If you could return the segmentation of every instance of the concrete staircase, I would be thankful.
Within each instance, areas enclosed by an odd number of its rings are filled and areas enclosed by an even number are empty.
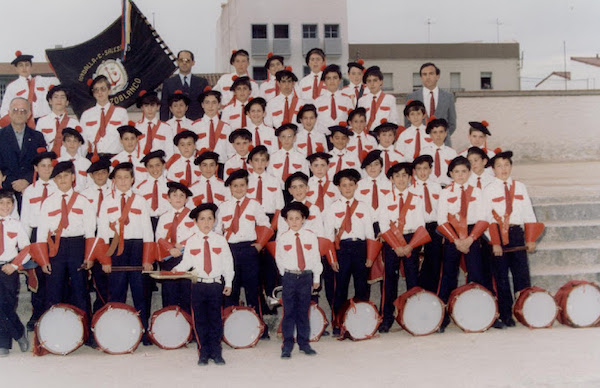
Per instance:
[[[532,284],[544,288],[553,293],[569,280],[586,280],[600,283],[600,196],[594,195],[564,196],[536,197],[532,199],[537,220],[545,223],[546,229],[538,243],[538,249],[529,256]]]

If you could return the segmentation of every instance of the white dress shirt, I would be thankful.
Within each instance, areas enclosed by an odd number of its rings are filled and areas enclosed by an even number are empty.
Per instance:
[[[115,106],[114,112],[107,123],[105,136],[99,138],[97,145],[98,153],[117,154],[123,150],[120,140],[120,135],[116,128],[128,124],[129,118],[126,109]],[[90,151],[93,151],[93,145],[100,126],[101,112],[103,108],[106,116],[111,105],[112,104],[108,103],[103,107],[98,104],[82,113],[80,121],[83,131],[82,135],[87,142]]]
[[[191,130],[198,135],[198,139],[196,143],[196,149],[199,150],[205,149],[215,152],[219,154],[219,163],[223,163],[236,152],[228,140],[232,128],[225,122],[220,120],[218,116],[212,117],[206,115],[202,118],[194,121]],[[215,140],[216,144],[213,150],[210,146],[210,126],[212,120],[215,133]],[[220,123],[223,123],[221,127],[221,132],[219,132]]]
[[[58,189],[53,180],[45,181],[39,179],[33,184],[28,186],[23,192],[21,214],[21,221],[24,228],[28,234],[28,236],[31,236],[32,228],[37,228],[40,221],[40,211],[42,203],[44,187],[46,187],[48,196]]]
[[[297,122],[297,115],[300,108],[304,105],[310,102],[300,98],[293,92],[288,96],[281,94],[269,101],[266,108],[265,124],[276,129],[282,125],[284,121],[285,105],[287,98],[288,108],[288,114],[291,115],[289,122],[296,124]]]
[[[276,210],[281,210],[284,206],[283,187],[280,180],[265,171],[261,174],[257,174],[255,171],[250,173],[247,193],[247,197],[258,201],[257,195],[259,180],[262,182],[262,202],[260,202],[267,214],[274,214]]]
[[[384,208],[380,213],[379,224],[381,233],[387,232],[390,228],[390,222],[394,222],[399,227],[398,223],[400,214],[400,198],[402,198],[405,206],[408,206],[408,210],[405,217],[405,223],[402,232],[404,234],[412,233],[419,227],[425,225],[423,206],[422,199],[417,195],[409,191],[408,188],[401,192],[394,186],[391,193],[387,195],[384,204]],[[411,199],[409,205],[408,203],[409,193]]]
[[[156,179],[147,174],[144,180],[134,186],[131,190],[136,194],[142,196],[147,203],[150,216],[153,217],[158,217],[168,211],[172,207],[168,201],[168,195],[167,178],[163,175]],[[156,209],[152,209],[152,195],[154,187],[156,181],[157,191],[158,205]]]
[[[277,238],[276,253],[276,263],[280,273],[283,277],[285,270],[297,271],[300,270],[298,260],[298,252],[297,243],[299,239],[305,263],[303,271],[312,271],[313,279],[313,283],[320,283],[320,276],[323,269],[317,235],[303,227],[297,232],[290,230],[283,233]]]
[[[27,232],[18,219],[9,216],[7,217],[0,217],[3,224],[4,234],[0,238],[3,238],[4,251],[0,255],[0,263],[12,262],[19,252],[30,244],[30,241]],[[28,253],[21,263],[21,265],[30,260],[30,256]],[[17,265],[13,264],[13,266],[18,267]]]
[[[438,224],[441,225],[448,222],[448,214],[454,214],[460,222],[460,211],[463,188],[466,196],[470,187],[472,187],[470,196],[466,199],[468,204],[467,211],[467,225],[473,225],[480,221],[487,221],[487,218],[484,212],[484,204],[482,196],[482,191],[474,187],[467,184],[463,185],[453,183],[442,190],[440,197],[438,211]]]
[[[251,93],[250,95],[254,98],[259,96],[259,87],[257,83],[252,79],[248,73],[241,76],[234,72],[222,75],[219,79],[217,83],[213,88],[213,90],[220,91],[222,95],[221,103],[223,106],[227,105],[231,102],[234,97],[234,93],[231,89],[234,79],[235,78],[243,76],[248,76],[250,79],[251,89]]]
[[[353,169],[361,173],[361,164],[358,157],[357,153],[349,151],[346,147],[342,150],[334,148],[328,153],[333,156],[329,161],[328,177],[332,181],[338,169],[338,165],[341,159],[341,166],[339,171],[346,169]]]
[[[513,210],[509,218],[509,224],[522,226],[526,223],[536,222],[536,219],[528,192],[524,184],[516,181],[509,177],[506,183],[509,191],[514,183],[515,191],[512,205]],[[495,180],[484,189],[484,195],[485,213],[488,222],[492,223],[496,222],[492,212],[495,211],[500,217],[504,217],[506,206],[504,183],[501,179],[495,177]]]
[[[57,85],[61,82],[55,77],[48,77],[37,76],[32,77],[35,81],[35,89],[36,101],[32,102],[32,109],[33,117],[36,118],[42,117],[50,113],[51,110],[46,97],[51,85]],[[0,109],[0,117],[7,115],[10,107],[10,102],[17,97],[22,97],[28,100],[29,90],[28,78],[20,76],[17,79],[7,85],[5,90]]]
[[[114,228],[118,231],[120,227],[119,220],[122,214],[121,202],[122,194],[125,194],[125,200],[128,201],[131,196],[135,195],[128,215],[129,222],[124,225],[124,239],[142,239],[144,243],[150,242],[154,242],[154,235],[150,218],[150,215],[147,203],[141,195],[136,195],[131,190],[124,193],[116,189],[113,193],[104,199],[101,209],[98,221],[98,237],[103,239],[105,243],[109,243],[110,239],[114,237],[115,231],[108,225],[114,223]]]
[[[229,236],[227,240],[230,243],[249,242],[248,241],[254,242],[257,238],[255,230],[256,225],[270,227],[270,223],[263,207],[256,201],[246,197],[240,199],[233,198],[220,204],[217,220],[216,232],[225,236]],[[245,209],[240,209],[242,212],[239,219],[239,229],[237,233],[228,233],[232,223],[237,203],[242,207],[246,199],[248,201]]]
[[[230,189],[224,185],[223,181],[214,175],[208,179],[204,176],[200,174],[199,180],[189,188],[192,192],[192,202],[194,207],[206,202],[211,202],[207,194],[207,190],[209,183],[212,191],[212,202],[219,206],[225,201],[231,198]]]
[[[437,207],[438,209],[438,203],[442,189],[440,184],[433,179],[431,174],[429,178],[425,182],[415,177],[414,184],[410,185],[409,190],[420,197],[423,201],[423,205],[422,207],[423,211],[424,219],[426,223],[437,222],[438,218]],[[426,208],[425,201],[425,184],[429,193],[429,199],[432,207],[431,212],[428,213],[425,208]]]
[[[313,94],[313,88],[315,79],[316,77],[318,87],[319,89],[318,96],[322,95],[326,90],[325,86],[324,81],[321,81],[322,71],[316,73],[312,72],[303,78],[298,82],[298,88],[300,91],[300,97],[308,103],[314,103]]]
[[[458,156],[455,150],[445,145],[437,147],[433,142],[425,146],[421,151],[421,155],[428,155],[432,156],[433,160],[431,178],[436,182],[440,184],[445,186],[451,183],[452,179],[447,175],[449,165],[452,160]],[[439,156],[440,175],[436,177],[435,170],[436,160]]]
[[[412,162],[414,158],[416,144],[416,140],[417,128],[412,125],[403,131],[396,142],[396,150],[400,152],[404,155],[408,162]],[[425,132],[426,126],[424,125],[418,126],[420,138],[420,151],[419,155],[423,154],[423,151],[426,146],[432,143],[432,138]]]
[[[357,206],[351,217],[351,232],[343,231],[339,240],[352,239],[360,239],[358,240],[374,239],[374,234],[373,223],[376,221],[373,216],[373,212],[371,206],[354,198],[349,200],[343,197],[330,204],[332,205],[325,209],[323,214],[324,218],[325,236],[332,241],[334,241],[346,215],[347,206],[353,207],[354,202],[358,202]]]
[[[289,157],[289,167],[288,172],[290,175],[298,170],[309,176],[310,172],[306,158],[304,155],[294,148],[287,151],[284,149],[280,149],[271,155],[269,164],[266,171],[281,181],[282,187],[285,183],[283,177],[286,157]]]
[[[92,205],[86,197],[80,194],[75,194],[72,188],[68,192],[56,191],[46,199],[42,205],[40,212],[40,222],[37,231],[37,241],[41,242],[47,241],[49,234],[54,235],[59,226],[62,214],[61,210],[62,206],[63,198],[68,206],[72,196],[77,195],[72,207],[68,214],[68,226],[62,230],[61,237],[73,237],[82,236],[86,238],[91,238],[95,236],[96,226],[96,214]]]
[[[341,122],[346,122],[348,118],[348,114],[353,108],[352,101],[350,98],[343,94],[341,90],[338,90],[333,93],[327,90],[323,90],[320,97],[315,100],[314,105],[316,106],[318,113],[317,119],[323,126],[328,127],[337,125]],[[331,111],[332,105],[332,95],[335,102],[335,112]]]
[[[367,113],[367,123],[371,122],[371,114],[372,116],[371,108],[373,99],[378,102],[382,92],[384,96],[380,105],[375,114],[375,118],[373,119],[372,124],[368,129],[371,130],[380,124],[384,118],[388,122],[398,124],[400,123],[396,104],[396,99],[393,95],[384,93],[381,91],[374,95],[371,93],[365,94],[359,99],[358,106],[366,109]]]

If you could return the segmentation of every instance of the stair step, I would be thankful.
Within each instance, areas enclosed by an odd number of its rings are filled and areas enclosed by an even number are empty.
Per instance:
[[[545,221],[545,231],[542,237],[542,241],[556,242],[580,240],[591,240],[600,236],[600,219],[594,219],[592,220],[579,220],[557,221],[553,220]]]
[[[539,268],[550,267],[554,267],[566,271],[573,266],[589,266],[600,265],[600,241],[594,240],[568,241],[559,241],[561,242],[543,240],[538,245],[535,252],[528,254],[529,261],[532,271]]]
[[[574,280],[586,280],[600,285],[600,273],[596,272],[583,272],[579,273],[548,274],[539,275],[537,274],[531,274],[531,284],[542,288],[550,292],[554,295],[559,288],[569,281]]]
[[[555,220],[555,221],[574,220],[596,220],[600,219],[600,202],[596,201],[583,201],[579,202],[557,202],[538,204],[534,206],[534,211],[538,221],[543,222]]]

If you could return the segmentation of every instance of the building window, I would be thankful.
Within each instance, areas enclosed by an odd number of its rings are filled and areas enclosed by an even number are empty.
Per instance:
[[[285,24],[281,25],[276,24],[275,26],[274,24],[274,38],[277,39],[289,39],[289,25]]]
[[[267,39],[267,25],[265,24],[262,24],[258,25],[252,25],[252,39]]]
[[[492,73],[490,72],[481,72],[481,77],[480,75],[481,83],[481,89],[493,89],[492,82]]]
[[[310,74],[311,72],[310,67],[306,66],[303,66],[303,75],[304,77]]]
[[[337,24],[325,24],[324,26],[324,30],[325,38],[339,38],[339,25]]]
[[[383,73],[384,78],[383,81],[383,90],[386,91],[391,91],[394,89],[393,80],[393,73]]]
[[[422,87],[422,83],[420,75],[420,73],[413,73],[413,91],[414,91]]]
[[[267,79],[267,70],[263,67],[265,66],[255,66],[257,67],[253,67],[253,79],[256,81],[263,81]]]
[[[457,91],[462,91],[461,84],[461,73],[457,72],[451,72],[450,75],[450,89],[452,92]]]
[[[308,25],[306,24],[304,25],[303,26],[303,39],[313,39],[317,38],[317,26],[316,24],[312,24]]]

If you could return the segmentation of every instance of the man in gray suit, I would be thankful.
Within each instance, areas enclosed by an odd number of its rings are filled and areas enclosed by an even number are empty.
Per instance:
[[[433,116],[446,119],[448,123],[448,135],[445,142],[447,146],[451,146],[451,136],[456,128],[456,114],[454,97],[452,93],[442,90],[437,86],[440,76],[440,69],[432,63],[429,62],[422,65],[420,69],[420,76],[423,86],[422,88],[418,89],[407,96],[408,100],[418,100],[423,102],[426,108],[427,113],[429,117]],[[407,128],[410,124],[405,117],[405,125]]]

